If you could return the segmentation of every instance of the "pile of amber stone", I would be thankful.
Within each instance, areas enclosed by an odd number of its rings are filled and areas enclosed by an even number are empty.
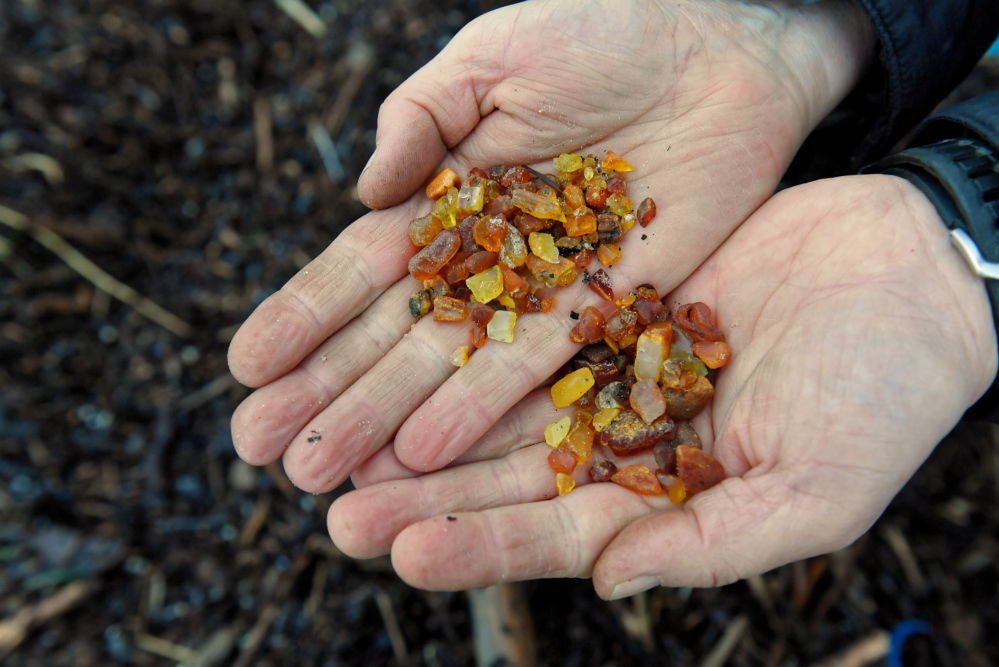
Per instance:
[[[570,363],[564,375],[551,388],[552,403],[559,408],[574,406],[574,418],[565,416],[545,428],[545,440],[552,449],[548,458],[560,496],[576,487],[572,475],[578,466],[593,459],[588,472],[594,482],[610,481],[644,495],[666,495],[675,504],[720,482],[726,475],[721,463],[701,448],[701,439],[689,421],[706,407],[714,394],[713,378],[731,359],[731,350],[707,305],[698,302],[681,306],[670,315],[654,287],[645,284],[614,303],[619,307],[608,317],[594,305],[579,313],[570,335],[573,342],[586,345]],[[651,454],[656,468],[641,463],[619,466],[614,461]]]
[[[615,298],[607,270],[621,259],[620,240],[637,224],[645,227],[656,217],[656,204],[647,198],[635,210],[623,175],[634,167],[610,150],[601,161],[591,155],[563,154],[553,160],[555,173],[542,173],[525,166],[474,168],[464,181],[449,167],[436,175],[426,187],[426,195],[434,201],[431,212],[409,223],[409,237],[420,250],[409,261],[409,273],[423,285],[409,300],[410,313],[418,319],[431,312],[438,322],[471,322],[470,342],[452,353],[452,364],[463,366],[472,352],[490,340],[512,343],[518,315],[550,311],[556,302],[550,291],[572,284],[580,275],[591,289],[609,302]],[[588,269],[595,258],[602,267],[592,272]]]

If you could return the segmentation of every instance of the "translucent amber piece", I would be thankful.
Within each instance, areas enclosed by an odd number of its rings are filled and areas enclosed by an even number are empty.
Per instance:
[[[465,259],[464,264],[470,274],[476,274],[481,273],[492,267],[497,265],[497,261],[498,257],[497,253],[483,250],[474,253]]]
[[[499,252],[501,248],[502,243],[507,231],[507,224],[503,216],[484,216],[477,219],[473,227],[473,237],[476,243],[486,250],[493,252]]]
[[[665,491],[654,473],[646,465],[630,465],[618,470],[612,477],[610,481],[643,495],[663,495]]]
[[[642,227],[646,227],[655,219],[657,212],[657,208],[654,200],[650,198],[645,198],[640,204],[636,213],[637,220]]]
[[[602,408],[595,413],[593,417],[592,425],[595,431],[599,433],[615,419],[620,412],[620,408]]]
[[[435,321],[458,322],[467,319],[468,315],[467,307],[465,302],[459,299],[448,296],[439,296],[434,299],[433,317]]]
[[[466,345],[457,348],[451,353],[450,360],[451,364],[459,368],[466,364],[470,356],[470,347]]]
[[[530,191],[523,188],[513,190],[512,199],[513,205],[528,214],[541,219],[550,219],[565,222],[565,216],[558,201]]]
[[[724,341],[700,341],[692,344],[692,351],[708,368],[715,369],[721,368],[727,365],[731,358],[731,351],[729,345]]]
[[[585,199],[583,191],[578,185],[570,184],[563,189],[563,195],[565,199],[566,207],[570,210],[580,209],[586,205]]]
[[[578,464],[578,459],[573,453],[564,449],[556,449],[548,453],[547,459],[549,467],[556,473],[560,473],[571,474]]]
[[[529,291],[528,283],[518,274],[513,270],[502,264],[500,268],[503,275],[505,291],[513,297],[522,297],[527,295]]]
[[[622,217],[627,215],[633,213],[634,207],[632,202],[625,194],[616,193],[608,197],[607,204],[608,209],[615,214]]]
[[[610,277],[604,269],[600,269],[588,275],[584,275],[584,283],[594,292],[609,302],[614,300],[614,295]]]
[[[411,240],[416,247],[423,247],[430,243],[443,228],[441,220],[429,214],[415,219],[409,224],[408,233]]]
[[[637,382],[632,386],[629,399],[631,407],[642,419],[646,424],[650,424],[667,412],[667,402],[657,383],[649,378]]]
[[[461,180],[458,174],[452,168],[445,168],[436,175],[428,184],[425,190],[427,196],[432,199],[437,199],[443,196],[450,189],[460,184]]]
[[[559,496],[564,496],[571,492],[575,487],[575,481],[571,476],[564,473],[556,473],[556,488],[557,486]]]
[[[460,237],[454,229],[444,229],[426,246],[410,259],[408,267],[411,274],[414,278],[422,281],[431,279],[450,261],[458,251],[461,242]]]
[[[432,215],[440,220],[443,228],[451,228],[457,225],[457,206],[458,190],[455,188],[451,188],[435,202],[432,211]]]
[[[527,259],[527,267],[533,277],[550,287],[563,287],[572,283],[578,275],[578,270],[574,262],[566,258],[559,258],[558,263],[549,263],[532,254]]]
[[[642,333],[637,340],[634,368],[635,376],[640,379],[646,379],[658,381],[662,371],[662,366],[668,355],[670,346],[670,342],[666,337],[662,329],[650,329]]]
[[[544,432],[545,442],[552,448],[558,447],[568,434],[571,426],[571,418],[567,415],[558,420],[547,425]]]
[[[528,256],[527,246],[521,233],[514,227],[508,224],[501,246],[499,258],[501,262],[510,268],[518,268],[524,264]]]
[[[501,295],[504,287],[502,273],[499,266],[494,266],[487,270],[469,277],[465,282],[466,286],[471,290],[473,299],[480,303],[487,303]]]
[[[545,230],[553,226],[553,221],[549,220],[542,220],[530,215],[524,213],[520,213],[515,216],[513,225],[525,236],[533,232]]]
[[[594,184],[588,186],[586,190],[585,197],[586,204],[595,209],[601,209],[605,208],[607,200],[611,193],[604,187],[600,187]]]
[[[567,233],[571,237],[578,237],[597,232],[597,218],[593,211],[584,206],[572,210],[563,222]]]
[[[710,307],[701,302],[680,305],[673,314],[673,319],[677,326],[687,334],[694,342],[709,341],[721,341],[725,340],[724,334],[719,330]]]
[[[509,310],[517,311],[517,305],[513,298],[505,291],[500,295],[500,296],[496,298],[497,302],[505,308]]]
[[[617,263],[621,257],[621,251],[618,246],[610,243],[602,243],[597,250],[597,255],[598,259],[604,266],[609,267]]]
[[[663,473],[657,471],[656,475],[657,479],[666,491],[666,494],[672,504],[676,505],[682,503],[686,499],[687,495],[686,487],[681,479],[675,475]]]
[[[720,462],[711,455],[701,449],[681,444],[676,450],[677,475],[684,485],[688,496],[692,496],[714,486],[723,480],[726,476],[724,468]]]
[[[657,467],[657,472],[662,472],[670,474],[675,473],[675,452],[674,443],[667,441],[662,441],[653,446],[653,453]]]
[[[608,150],[606,155],[603,159],[601,163],[602,168],[606,171],[629,172],[634,170],[634,166],[613,151]]]
[[[488,339],[486,333],[487,326],[496,312],[490,307],[474,302],[469,305],[470,316],[472,324],[470,339],[476,349],[483,347],[486,343]]]
[[[451,296],[451,290],[449,284],[442,278],[439,275],[423,282],[423,288],[430,292],[432,298],[435,298],[439,296]]]
[[[624,233],[628,232],[635,226],[636,222],[636,215],[633,213],[627,213],[621,217],[621,228]]]
[[[457,208],[463,217],[480,212],[484,207],[485,190],[483,186],[479,183],[472,184],[466,183],[460,189],[457,196]]]
[[[605,319],[603,315],[599,310],[592,306],[588,306],[580,315],[578,320],[570,333],[570,340],[575,343],[580,344],[591,344],[600,342],[604,338],[605,330]]]
[[[580,462],[585,462],[589,457],[591,453],[595,436],[595,432],[592,426],[584,421],[577,421],[568,434],[563,444],[564,447],[576,455]]]
[[[553,165],[558,172],[568,173],[580,170],[583,166],[583,159],[580,155],[573,153],[563,153],[553,159]]]
[[[587,367],[583,367],[566,375],[552,386],[550,392],[554,405],[559,408],[566,407],[574,403],[587,393],[595,384],[595,380],[591,370]]]
[[[560,257],[557,247],[555,245],[554,239],[550,234],[538,232],[532,232],[528,238],[528,242],[532,253],[543,260],[550,263],[555,263],[559,261]]]
[[[608,460],[602,460],[594,463],[589,470],[588,473],[592,481],[597,482],[609,482],[617,471],[616,465],[612,462]]]
[[[502,310],[496,312],[487,326],[487,334],[488,338],[501,342],[512,343],[514,339],[515,327],[517,319],[516,313],[509,311]]]

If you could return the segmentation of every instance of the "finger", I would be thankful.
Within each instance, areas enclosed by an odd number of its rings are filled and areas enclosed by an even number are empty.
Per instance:
[[[338,547],[353,558],[368,558],[388,553],[394,539],[407,526],[437,515],[478,510],[551,498],[557,493],[552,472],[545,463],[550,447],[544,444],[537,444],[499,459],[468,464],[414,478],[389,481],[351,492],[337,499],[329,511],[328,524],[331,536]],[[579,481],[583,481],[585,474],[580,470]]]
[[[454,37],[444,50],[390,94],[379,110],[375,151],[359,179],[357,192],[364,203],[373,208],[383,208],[398,203],[422,186],[447,153],[448,149],[457,145],[475,128],[481,117],[489,113],[492,107],[486,96],[491,83],[499,77],[498,70],[503,60],[496,55],[494,44],[487,40],[479,40],[473,46],[467,43],[477,23],[473,21]],[[474,49],[475,57],[469,57],[469,47]]]
[[[405,275],[413,249],[407,233],[407,223],[427,204],[424,197],[415,197],[405,205],[386,211],[368,213],[343,231],[328,248],[258,307],[236,333],[229,348],[228,357],[230,370],[236,379],[247,386],[256,387],[270,382],[293,368],[320,343],[366,308],[382,291]]]
[[[460,590],[485,586],[500,582],[539,578],[588,576],[599,554],[621,529],[629,523],[653,510],[644,498],[613,484],[590,484],[564,496],[545,501],[496,508],[478,512],[452,514],[453,520],[440,516],[411,525],[400,533],[392,545],[392,561],[398,575],[412,586],[434,590]]]
[[[234,446],[242,459],[253,465],[266,465],[278,459],[294,436],[302,430],[308,422],[381,359],[389,349],[398,342],[414,323],[406,304],[414,286],[405,278],[385,292],[364,312],[331,337],[291,372],[254,392],[239,405],[233,415],[231,428]]]
[[[845,513],[830,505],[816,511],[805,506],[817,501],[811,498],[791,498],[793,472],[774,471],[757,476],[730,477],[717,486],[694,497],[681,510],[658,513],[641,519],[628,526],[609,544],[597,562],[593,574],[595,588],[602,598],[611,599],[626,597],[659,585],[704,587],[722,585],[775,568],[786,563],[841,548],[836,536],[845,534],[839,525]],[[827,516],[828,522],[808,521],[805,517]]]
[[[468,343],[468,323],[443,324],[426,317],[416,324],[382,359],[306,425],[291,441],[284,454],[283,463],[289,478],[298,488],[315,493],[328,491],[346,479],[355,467],[392,439],[400,424],[456,369],[449,361],[453,349]]]
[[[412,470],[401,463],[395,455],[393,446],[389,444],[379,449],[350,473],[350,480],[355,489],[362,489],[383,482],[408,479],[419,476],[420,472]]]

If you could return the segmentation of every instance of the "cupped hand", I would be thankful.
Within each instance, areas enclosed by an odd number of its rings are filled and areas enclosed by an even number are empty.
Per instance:
[[[566,314],[594,297],[579,284],[559,292],[556,312],[522,318],[514,344],[489,344],[457,372],[448,361],[451,351],[466,342],[467,328],[424,320],[413,326],[406,303],[416,284],[405,273],[412,249],[405,230],[409,220],[428,211],[430,203],[416,190],[442,162],[464,173],[472,166],[539,162],[566,149],[599,154],[612,147],[637,167],[630,185],[634,201],[651,195],[659,204],[659,217],[643,238],[633,233],[623,244],[624,259],[610,272],[618,293],[649,281],[665,294],[697,267],[725,237],[770,195],[804,136],[853,85],[870,49],[870,28],[852,2],[834,1],[797,8],[733,2],[640,2],[550,0],[525,3],[486,14],[463,29],[440,55],[396,90],[380,109],[376,152],[358,182],[362,200],[379,209],[353,223],[331,246],[256,310],[235,336],[230,349],[230,367],[237,380],[259,389],[239,407],[233,419],[233,439],[239,455],[253,464],[269,463],[281,457],[293,483],[315,493],[333,488],[376,451],[392,441],[399,459],[412,469],[433,470],[452,462],[576,350],[566,337]]]
[[[742,225],[722,247],[666,300],[670,304],[704,300],[715,311],[733,349],[733,361],[719,374],[714,402],[695,422],[707,448],[722,462],[730,477],[679,507],[669,508],[610,483],[588,484],[584,471],[576,471],[577,489],[558,498],[541,431],[556,416],[544,391],[529,397],[450,469],[409,478],[388,449],[357,471],[354,483],[362,488],[337,499],[328,515],[332,539],[348,554],[366,558],[390,551],[397,572],[412,585],[435,589],[465,589],[502,581],[544,577],[592,577],[599,594],[614,599],[658,585],[701,586],[724,584],[796,560],[841,548],[865,532],[937,443],[990,384],[996,372],[996,340],[985,289],[956,252],[932,205],[907,182],[887,176],[858,176],[817,182],[778,193]]]

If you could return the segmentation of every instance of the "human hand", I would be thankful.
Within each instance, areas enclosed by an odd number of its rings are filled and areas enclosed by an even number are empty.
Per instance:
[[[389,96],[380,113],[376,154],[359,181],[359,194],[370,206],[396,206],[368,214],[352,225],[321,255],[260,306],[237,333],[230,348],[230,367],[237,380],[260,389],[246,400],[233,416],[233,441],[241,457],[258,465],[282,458],[289,477],[300,488],[317,493],[331,489],[392,438],[399,458],[412,469],[435,470],[454,460],[513,406],[576,351],[566,336],[566,313],[593,297],[579,284],[561,291],[555,313],[524,318],[515,344],[489,344],[458,372],[447,361],[451,351],[465,342],[466,330],[425,320],[413,325],[405,304],[414,287],[404,268],[412,251],[405,224],[430,206],[420,192],[400,205],[442,161],[458,170],[504,162],[536,162],[566,149],[614,147],[638,167],[630,189],[640,199],[649,194],[660,203],[660,215],[643,240],[631,237],[623,243],[624,259],[610,272],[619,293],[649,281],[665,294],[696,268],[725,237],[771,194],[802,139],[853,85],[870,51],[871,30],[854,3],[832,1],[798,8],[733,2],[633,2],[546,0],[500,9],[470,23],[439,56]]]
[[[694,421],[706,448],[723,463],[730,477],[679,507],[663,510],[661,502],[609,483],[590,484],[581,469],[575,475],[578,488],[558,498],[540,435],[556,414],[544,390],[527,398],[450,469],[408,479],[388,448],[354,474],[358,489],[337,499],[328,515],[332,538],[349,556],[370,557],[390,551],[397,573],[415,587],[462,590],[502,581],[546,577],[593,577],[595,588],[604,598],[619,598],[657,585],[718,586],[792,561],[841,548],[863,534],[942,437],[990,384],[996,372],[996,339],[985,289],[954,249],[934,207],[908,182],[888,176],[855,176],[812,183],[776,194],[666,300],[670,304],[704,300],[716,313],[733,351],[732,362],[719,374],[713,403]]]

